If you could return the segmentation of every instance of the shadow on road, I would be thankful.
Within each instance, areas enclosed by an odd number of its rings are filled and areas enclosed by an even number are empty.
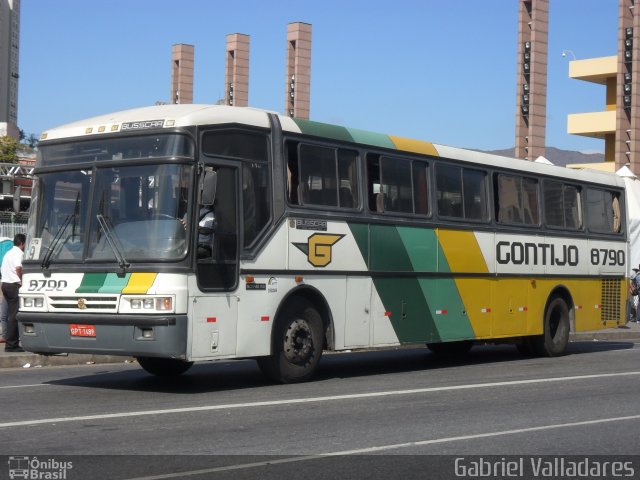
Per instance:
[[[263,376],[254,360],[234,360],[230,361],[202,362],[196,363],[188,372],[178,377],[154,377],[140,368],[123,370],[106,365],[104,370],[81,376],[51,381],[50,384],[103,389],[141,391],[180,394],[195,394],[263,387],[276,387]],[[435,354],[424,348],[404,348],[324,354],[315,377],[316,381],[423,371],[433,371],[470,365],[502,364],[510,362],[553,362],[559,359],[522,356],[512,345],[475,345],[467,355],[452,358]],[[634,343],[630,341],[570,342],[567,357],[602,352],[633,349]]]

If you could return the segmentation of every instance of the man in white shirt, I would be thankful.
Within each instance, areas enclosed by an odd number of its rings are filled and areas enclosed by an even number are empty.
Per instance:
[[[14,246],[4,256],[0,269],[0,273],[2,277],[2,293],[8,304],[8,326],[5,338],[6,342],[5,349],[6,352],[21,352],[25,351],[19,346],[19,331],[17,321],[17,315],[19,307],[19,297],[18,293],[21,285],[22,275],[22,263],[26,239],[24,234],[19,233],[15,235],[13,242]]]

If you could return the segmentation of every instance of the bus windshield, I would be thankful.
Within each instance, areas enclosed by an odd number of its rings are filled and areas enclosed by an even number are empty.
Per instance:
[[[128,166],[109,166],[69,171],[39,174],[32,205],[29,232],[30,243],[25,255],[26,260],[40,261],[46,269],[50,263],[89,261],[101,262],[164,261],[181,259],[186,255],[188,242],[185,224],[191,190],[189,186],[193,180],[193,166],[178,164],[148,164]]]

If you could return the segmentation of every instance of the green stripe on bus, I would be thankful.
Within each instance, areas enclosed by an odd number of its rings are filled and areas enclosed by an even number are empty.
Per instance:
[[[475,335],[456,285],[454,279],[420,279],[420,286],[429,308],[441,341],[448,341],[466,339],[473,339]]]
[[[417,277],[377,277],[372,280],[386,311],[391,313],[390,320],[398,338],[403,343],[435,341],[440,340],[435,323]],[[370,269],[375,271],[398,272],[414,271],[411,258],[399,229],[393,226],[370,225]],[[418,235],[418,228],[410,234],[403,229],[404,236]]]
[[[368,268],[370,268],[369,243],[369,224],[348,224],[349,227],[354,237],[364,261]]]
[[[401,343],[449,341],[474,338],[474,332],[465,311],[462,299],[453,278],[423,278],[400,276],[394,277],[392,272],[451,272],[450,267],[433,229],[410,227],[399,227],[379,225],[349,224],[351,231],[369,269],[378,272],[390,272],[390,277],[374,277],[373,282],[386,311],[390,314],[390,321]]]
[[[354,140],[353,139],[348,131],[345,127],[328,124],[312,121],[296,118],[293,119],[300,129],[303,134],[329,138],[342,141],[351,142]]]
[[[108,273],[103,285],[98,291],[98,293],[121,293],[122,290],[127,284],[131,275],[130,273],[126,273],[124,277],[120,277],[115,273]]]
[[[348,128],[347,130],[356,142],[369,145],[392,149],[396,149],[395,145],[387,135],[383,134],[376,133],[358,129]]]
[[[80,286],[76,289],[76,293],[97,293],[104,283],[107,276],[107,273],[85,273],[82,280]]]
[[[438,240],[433,229],[406,227],[397,227],[398,233],[402,241],[409,258],[414,271],[425,271],[434,272],[439,271],[438,253],[439,251],[438,244]]]
[[[374,285],[381,299],[386,311],[390,314],[390,321],[398,338],[401,343],[432,342],[440,341],[441,339],[429,307],[425,299],[420,283],[417,278],[396,277],[374,278]]]
[[[410,259],[397,228],[393,226],[375,225],[370,225],[370,269],[377,271],[401,271],[405,272],[414,270]]]

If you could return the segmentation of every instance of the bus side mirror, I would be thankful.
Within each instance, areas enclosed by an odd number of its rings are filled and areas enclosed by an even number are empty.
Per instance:
[[[212,207],[214,203],[216,194],[217,178],[217,172],[212,170],[206,170],[203,177],[201,191],[201,205]]]

